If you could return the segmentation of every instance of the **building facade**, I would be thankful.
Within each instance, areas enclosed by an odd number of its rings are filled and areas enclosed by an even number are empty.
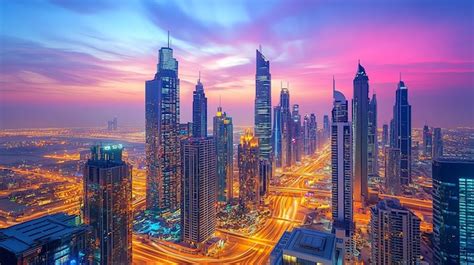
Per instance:
[[[258,140],[248,128],[240,138],[240,142],[238,148],[238,158],[239,180],[239,205],[242,211],[254,208],[260,204],[260,177],[259,170],[260,162],[259,155]]]
[[[272,136],[272,144],[274,168],[281,168],[283,164],[282,161],[282,117],[281,108],[280,106],[276,106],[275,108],[274,106],[274,116]]]
[[[217,169],[217,177],[218,183],[217,187],[218,199],[219,202],[229,202],[233,197],[233,125],[232,118],[227,115],[226,112],[223,112],[221,107],[219,106],[213,120],[213,136],[216,143]]]
[[[378,146],[377,123],[377,103],[376,94],[373,94],[372,98],[369,103],[368,122],[368,163],[367,161],[368,169],[368,177],[371,178],[378,177]]]
[[[385,190],[388,194],[395,195],[399,195],[401,191],[400,167],[400,149],[387,147],[385,150]]]

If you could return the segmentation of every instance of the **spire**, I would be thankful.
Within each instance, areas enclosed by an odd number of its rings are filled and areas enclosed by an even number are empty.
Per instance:
[[[400,71],[399,76],[399,80],[401,83],[402,80],[402,76]]]
[[[198,82],[200,82],[201,74],[200,70],[199,73]]]
[[[335,88],[335,78],[333,74],[333,93],[336,89]]]
[[[259,44],[259,49],[260,53],[264,53],[262,51],[262,46],[263,45]]]

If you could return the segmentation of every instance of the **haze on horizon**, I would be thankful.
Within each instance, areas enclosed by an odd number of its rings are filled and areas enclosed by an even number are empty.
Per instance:
[[[302,114],[314,112],[320,125],[324,114],[329,114],[332,102],[332,76],[336,77],[336,88],[352,99],[352,83],[359,58],[370,79],[370,95],[376,91],[379,110],[379,127],[388,122],[392,114],[396,86],[400,72],[408,87],[414,127],[422,127],[425,123],[438,127],[474,126],[474,1],[455,1],[386,1],[243,1],[69,1],[53,0],[49,1],[2,1],[0,5],[0,129],[16,128],[105,126],[107,121],[116,116],[120,125],[144,126],[144,81],[152,79],[156,71],[158,48],[167,45],[167,30],[171,32],[173,53],[179,62],[179,76],[181,80],[181,122],[191,121],[192,94],[199,72],[209,100],[209,120],[214,116],[220,96],[223,108],[233,118],[236,125],[252,125],[255,93],[255,49],[262,45],[265,56],[270,60],[272,79],[272,105],[277,105],[281,82],[290,84],[291,104],[299,103]]]

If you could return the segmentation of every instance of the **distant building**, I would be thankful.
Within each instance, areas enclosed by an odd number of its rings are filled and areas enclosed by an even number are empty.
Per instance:
[[[216,223],[217,181],[217,163],[215,145],[214,139],[210,137],[202,137],[196,138],[192,137],[181,142],[183,180],[181,196],[181,233],[182,241],[193,245],[199,247],[213,236],[215,231]]]
[[[205,94],[203,85],[199,76],[195,89],[193,92],[193,131],[193,137],[207,137],[207,99]]]
[[[383,124],[382,137],[382,145],[384,149],[386,147],[389,146],[390,142],[389,141],[389,126],[387,124]]]
[[[396,100],[393,109],[393,137],[394,147],[399,148],[401,153],[400,164],[401,185],[408,185],[411,181],[411,164],[412,152],[411,147],[412,143],[411,122],[411,106],[408,101],[408,89],[403,81],[400,79],[396,93]]]
[[[350,263],[354,253],[354,247],[353,234],[354,230],[353,215],[353,194],[352,171],[352,144],[351,125],[348,119],[348,103],[344,95],[340,92],[335,90],[335,83],[333,79],[333,102],[331,132],[331,165],[332,187],[332,196],[331,200],[332,204],[333,232],[336,236],[337,240],[336,246],[338,254]]]
[[[428,126],[426,125],[424,125],[423,130],[423,153],[426,155],[431,157],[432,153],[432,143],[433,139],[432,138],[432,134]]]
[[[118,128],[118,121],[117,117],[114,117],[113,120],[111,120],[107,122],[108,124],[108,131],[116,131]]]
[[[402,206],[398,200],[394,199],[386,199],[378,202],[376,205],[371,207],[370,233],[371,239],[371,262],[374,264],[420,264],[420,220],[413,212]]]
[[[282,147],[281,151],[282,157],[282,165],[284,168],[292,166],[292,152],[291,146],[292,134],[291,136],[292,119],[290,109],[290,96],[288,87],[285,88],[282,86],[280,94],[280,100],[281,116],[282,124],[281,128],[282,132],[282,137],[281,143]]]
[[[89,241],[92,247],[92,253],[94,264],[131,264],[132,250],[132,167],[122,160],[122,145],[100,145],[91,147],[91,157],[84,166],[84,204],[83,215],[85,224],[91,225],[92,231]]]
[[[432,169],[433,187],[433,236],[434,264],[474,264],[474,217],[474,176],[474,160],[437,158],[433,163]]]
[[[389,147],[385,149],[385,189],[388,194],[395,195],[399,195],[401,191],[400,167],[400,149],[396,148],[391,148]]]
[[[309,147],[310,154],[314,154],[316,152],[317,148],[317,126],[316,115],[313,113],[310,114],[309,129],[309,139],[310,149]]]
[[[323,118],[323,141],[326,142],[329,140],[330,136],[330,130],[331,130],[330,126],[330,122],[329,117],[328,115],[324,115]]]
[[[259,180],[260,176],[259,171],[260,164],[258,144],[258,140],[248,128],[240,138],[240,143],[238,147],[238,158],[239,180],[239,205],[242,210],[245,210],[249,208],[255,208],[260,202],[260,185]]]
[[[298,103],[293,105],[292,118],[292,124],[291,128],[292,128],[291,132],[292,138],[291,142],[292,156],[292,164],[294,164],[301,161],[303,149],[302,139],[301,116],[299,113],[299,107]]]
[[[232,118],[227,115],[225,111],[224,113],[219,105],[216,115],[213,119],[213,136],[216,143],[217,169],[217,179],[218,183],[217,188],[219,202],[229,202],[233,197],[233,125]]]
[[[378,152],[377,117],[377,105],[376,94],[374,93],[370,102],[369,102],[368,125],[368,177],[371,178],[378,177]]]
[[[283,124],[281,108],[280,106],[276,106],[275,108],[274,106],[274,117],[272,135],[272,139],[273,161],[276,169],[277,168],[281,168],[283,164],[282,161],[282,122]]]
[[[352,120],[352,124],[353,128],[352,132],[353,136],[353,155],[354,195],[353,197],[354,201],[364,203],[368,200],[368,118],[369,96],[368,98],[369,88],[368,77],[364,68],[359,62],[357,72],[353,82]]]
[[[62,213],[49,215],[18,224],[4,229],[0,229],[0,264],[88,264],[87,235],[89,231],[89,227],[81,223],[79,216],[69,215]]]
[[[295,228],[290,232],[286,231],[281,237],[276,245],[273,249],[270,255],[270,265],[310,264],[333,265],[338,264],[335,248],[336,239],[333,234],[323,232],[311,229],[303,228]]]
[[[437,159],[443,156],[443,140],[441,128],[434,128],[433,131],[433,136],[432,155],[433,159]]]
[[[310,120],[309,115],[305,114],[307,115],[304,115],[302,127],[303,143],[303,148],[304,152],[303,152],[306,156],[311,154],[310,149],[310,124],[309,126]]]
[[[169,47],[164,47],[159,50],[159,61],[157,65],[157,72],[152,80],[146,81],[145,90],[145,121],[146,125],[145,132],[146,141],[145,145],[146,163],[146,205],[148,210],[173,211],[179,209],[180,203],[181,166],[180,159],[180,133],[179,129],[180,119],[180,103],[179,94],[180,88],[178,74],[178,62],[173,56],[173,49]]]

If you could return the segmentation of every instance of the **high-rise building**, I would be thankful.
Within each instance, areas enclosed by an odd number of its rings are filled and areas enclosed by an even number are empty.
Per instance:
[[[309,155],[311,154],[310,147],[311,149],[310,142],[310,118],[308,114],[304,115],[303,122],[302,126],[303,144],[304,155]]]
[[[255,109],[255,135],[259,141],[259,158],[271,161],[272,157],[272,151],[271,138],[272,134],[271,121],[271,113],[272,109],[271,104],[271,85],[270,62],[265,58],[261,50],[256,50],[256,86]]]
[[[331,132],[330,121],[329,122],[329,117],[328,115],[324,115],[323,118],[323,141],[326,142],[329,140]]]
[[[58,214],[48,215],[2,229],[0,229],[0,264],[88,264],[88,260],[87,235],[89,231],[89,227],[81,223],[79,216],[69,215],[62,213],[56,213]]]
[[[402,185],[408,185],[411,181],[411,152],[412,154],[411,145],[412,141],[411,130],[411,106],[408,102],[408,89],[405,84],[401,79],[396,90],[396,99],[395,104],[393,108],[393,115],[394,127],[393,134],[394,147],[399,148],[401,153],[400,166],[400,171],[401,181]]]
[[[386,147],[389,146],[390,142],[389,141],[389,128],[387,124],[383,124],[382,137],[382,145],[384,149]]]
[[[401,191],[400,166],[400,149],[396,148],[387,147],[385,150],[385,189],[388,194],[394,195],[398,195]]]
[[[282,138],[281,143],[282,147],[281,151],[282,157],[282,163],[283,167],[292,167],[292,162],[291,141],[292,137],[291,135],[292,119],[290,109],[290,96],[289,92],[288,87],[284,87],[282,86],[280,94],[280,106],[281,110],[282,130]]]
[[[292,158],[293,164],[301,161],[302,153],[302,139],[301,116],[299,113],[299,107],[298,103],[293,105],[292,118],[292,124],[291,129],[292,127],[291,133],[292,137],[291,144],[292,154]]]
[[[368,96],[369,88],[368,77],[363,67],[359,63],[357,72],[353,82],[352,120],[353,131],[352,129],[353,137],[353,157],[354,193],[353,199],[357,202],[366,202],[368,198],[368,120],[368,114],[369,100]]]
[[[259,170],[260,162],[259,155],[258,140],[248,128],[240,138],[240,143],[238,147],[238,158],[239,180],[239,205],[242,210],[246,210],[250,208],[255,208],[260,202],[260,188],[259,177],[260,179]]]
[[[203,85],[199,76],[195,89],[193,93],[193,137],[207,137],[207,99],[205,94]]]
[[[309,128],[309,132],[310,136],[309,135],[310,141],[310,154],[314,154],[316,152],[317,148],[317,126],[316,115],[313,113],[310,114]]]
[[[368,177],[370,178],[374,177],[378,177],[378,147],[377,124],[377,105],[376,94],[374,93],[370,102],[369,101],[368,124],[368,165]]]
[[[443,139],[442,135],[441,128],[434,128],[433,131],[433,136],[432,155],[433,159],[435,159],[439,158],[443,156]]]
[[[474,160],[439,158],[433,161],[432,171],[433,185],[433,242],[434,264],[474,264],[474,217],[474,176]]]
[[[85,224],[90,225],[92,229],[89,240],[91,245],[93,260],[93,264],[131,264],[132,250],[132,166],[122,161],[122,145],[100,145],[91,147],[91,157],[84,166],[84,201],[83,216]]]
[[[181,237],[183,241],[199,248],[203,246],[202,244],[211,238],[215,232],[216,222],[217,178],[217,163],[215,145],[215,140],[211,137],[201,137],[197,138],[193,137],[182,141],[181,146],[182,165],[183,179],[181,197]]]
[[[350,260],[354,252],[353,232],[354,228],[353,219],[353,207],[352,203],[353,199],[352,182],[352,144],[351,125],[348,119],[348,103],[344,95],[340,92],[335,90],[335,85],[333,85],[333,102],[331,132],[331,146],[332,190],[332,205],[333,231],[338,239],[336,244],[337,250],[346,260]]]
[[[217,163],[217,179],[218,183],[217,187],[218,199],[219,202],[229,202],[233,197],[233,123],[231,117],[227,116],[226,112],[223,112],[221,107],[219,106],[213,120],[213,135],[216,143]]]
[[[370,233],[371,237],[371,259],[372,263],[385,265],[394,264],[420,264],[420,220],[413,212],[402,206],[398,200],[394,199],[386,199],[379,202],[375,206],[371,207]]]
[[[281,108],[280,106],[276,106],[275,108],[274,106],[274,118],[272,135],[272,139],[273,161],[276,169],[277,168],[281,168],[283,164],[282,161],[282,122],[283,124],[282,117]]]
[[[431,156],[432,154],[432,140],[433,142],[432,134],[428,126],[426,125],[424,125],[423,130],[423,153],[428,156]]]
[[[173,51],[169,46],[161,48],[159,52],[159,61],[154,79],[146,82],[145,96],[146,106],[146,143],[145,147],[146,155],[146,172],[147,170],[146,201],[147,209],[166,211],[173,211],[179,209],[180,203],[181,166],[180,161],[180,146],[179,123],[180,111],[178,67],[178,62],[173,56]]]
[[[267,196],[269,188],[271,172],[272,168],[271,162],[265,159],[259,159],[259,171],[258,169],[259,177],[259,182],[258,180],[259,186],[259,196],[261,202],[266,196]]]

